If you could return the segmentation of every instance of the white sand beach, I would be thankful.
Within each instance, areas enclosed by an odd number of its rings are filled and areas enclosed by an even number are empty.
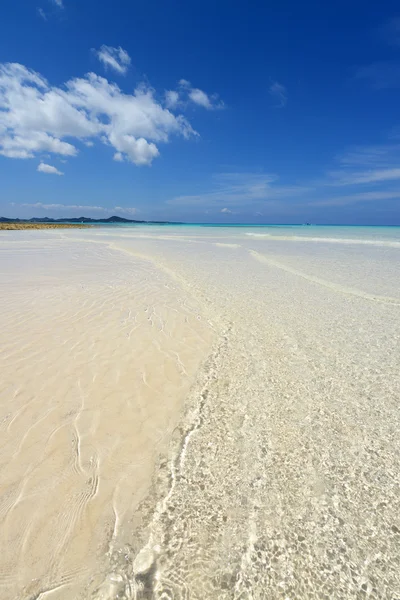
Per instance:
[[[400,598],[400,238],[396,232],[323,228],[267,229],[139,226],[74,230],[0,232],[1,331],[0,366],[0,597],[5,600],[123,599],[196,599]]]

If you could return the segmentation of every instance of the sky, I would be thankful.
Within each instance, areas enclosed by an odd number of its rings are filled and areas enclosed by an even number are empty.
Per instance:
[[[192,1],[126,0],[5,0],[0,9],[0,216],[25,218],[50,216],[55,218],[86,216],[105,218],[115,214],[131,219],[226,223],[287,223],[400,225],[400,6],[393,1],[337,0],[333,3],[289,0],[272,1],[214,0]]]

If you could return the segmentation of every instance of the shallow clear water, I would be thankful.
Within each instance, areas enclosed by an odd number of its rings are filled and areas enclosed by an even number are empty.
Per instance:
[[[123,278],[125,292],[117,294],[118,306],[134,299],[139,284],[163,302],[156,281],[168,285],[164,314],[168,334],[165,349],[176,343],[195,369],[183,405],[165,445],[146,464],[154,475],[141,500],[137,500],[135,478],[128,478],[123,488],[126,509],[114,535],[99,518],[94,530],[113,542],[108,550],[95,552],[77,593],[69,579],[52,592],[54,598],[87,598],[173,599],[356,598],[400,598],[400,440],[398,433],[400,426],[400,228],[314,227],[223,227],[139,225],[96,228],[64,232],[39,232],[35,240],[44,247],[78,252],[82,277],[88,277],[112,307],[114,277]],[[115,367],[115,358],[134,353],[136,366],[151,363],[152,351],[142,356],[140,339],[151,349],[151,328],[142,328],[143,337],[132,337],[131,344],[120,346],[115,335],[110,357],[104,343],[100,359]],[[125,424],[118,439],[127,442],[136,407],[132,386],[144,385],[135,369],[126,368],[121,391],[109,386],[131,404],[128,412],[120,402],[117,413]],[[193,326],[193,316],[212,336],[212,345],[185,344],[185,319]],[[117,479],[141,457],[140,450],[129,452],[110,468],[108,476]],[[97,270],[85,260],[94,251],[107,258],[107,277],[98,277]],[[152,375],[162,391],[164,379],[156,364]],[[158,398],[146,387],[147,401],[156,410]],[[104,440],[93,431],[91,441],[104,451]],[[101,364],[94,355],[91,369]],[[27,248],[33,238],[24,233]],[[181,329],[174,327],[177,318]]]
[[[228,224],[138,224],[123,223],[121,224],[99,225],[112,229],[134,229],[152,232],[156,231],[169,233],[174,232],[180,235],[187,231],[191,232],[195,231],[197,235],[207,234],[210,230],[218,229],[218,235],[240,235],[244,233],[251,235],[283,238],[288,239],[303,238],[332,240],[346,240],[368,242],[400,242],[400,226],[357,226],[353,225],[345,226],[313,225],[309,226],[301,225],[274,225]]]

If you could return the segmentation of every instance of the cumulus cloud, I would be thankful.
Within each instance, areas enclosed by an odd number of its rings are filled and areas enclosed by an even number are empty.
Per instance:
[[[114,158],[119,157],[123,158],[125,156],[129,157],[131,161],[137,165],[147,165],[151,164],[152,160],[158,156],[159,156],[159,151],[157,147],[154,143],[150,143],[142,137],[138,139],[129,134],[122,134],[117,131],[112,131],[109,136],[109,141],[118,151],[114,157]]]
[[[67,156],[75,156],[77,152],[76,148],[69,143],[60,140],[44,132],[38,131],[27,132],[15,130],[14,136],[8,132],[0,134],[0,154],[10,158],[33,158],[36,152],[44,151]],[[2,118],[0,113],[0,123]]]
[[[158,144],[169,142],[172,135],[177,135],[186,138],[197,135],[186,118],[180,114],[176,115],[157,100],[153,89],[144,85],[138,86],[132,94],[125,94],[118,85],[93,73],[67,81],[63,87],[51,86],[41,75],[20,64],[0,64],[0,154],[12,158],[27,159],[44,152],[65,156],[76,156],[79,150],[72,142],[78,139],[90,146],[94,138],[114,149],[116,160],[125,160],[138,165],[149,165],[159,154]]]
[[[38,172],[40,172],[48,174],[58,175],[60,176],[64,174],[64,173],[60,171],[55,167],[51,165],[44,163],[40,163],[37,169]]]
[[[280,83],[276,81],[271,83],[269,90],[269,94],[279,103],[275,106],[278,108],[283,108],[287,103],[287,94],[286,87]]]
[[[225,214],[232,213],[232,211],[228,208],[224,208],[219,212],[223,213],[227,213]]]
[[[131,63],[131,59],[129,55],[125,50],[120,47],[116,48],[104,45],[100,49],[96,54],[100,61],[102,62],[106,69],[110,68],[120,74],[125,75]]]

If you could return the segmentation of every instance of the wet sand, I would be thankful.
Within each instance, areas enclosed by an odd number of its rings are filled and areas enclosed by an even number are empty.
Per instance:
[[[1,398],[1,425],[9,436],[2,435],[1,501],[3,506],[0,575],[3,598],[155,598],[160,599],[400,598],[400,416],[398,405],[400,394],[400,279],[397,241],[290,239],[290,232],[269,240],[242,231],[150,228],[42,233],[40,239],[10,237],[1,247],[2,283],[4,338],[2,353],[7,375]],[[27,253],[36,259],[27,276]],[[138,323],[128,316],[131,305]]]

